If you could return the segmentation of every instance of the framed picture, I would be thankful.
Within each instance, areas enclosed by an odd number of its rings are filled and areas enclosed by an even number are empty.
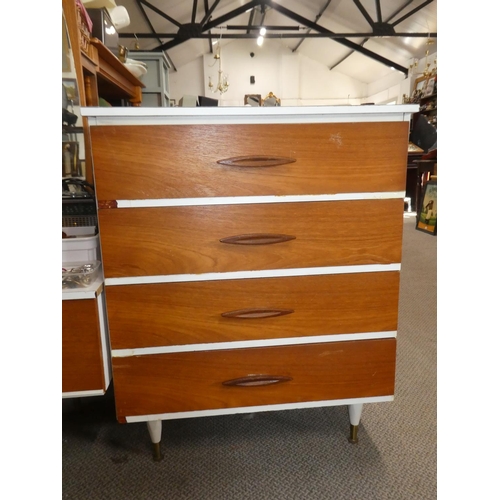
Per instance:
[[[249,105],[257,107],[261,106],[262,102],[262,99],[260,94],[252,94],[248,95],[244,95],[244,105]]]
[[[414,85],[414,92],[417,91],[424,92],[427,86],[428,76],[423,76],[416,79]]]
[[[423,199],[418,213],[417,220],[416,229],[433,235],[437,234],[437,180],[429,180],[425,186]]]
[[[433,77],[428,79],[424,90],[423,93],[424,96],[429,96],[433,94],[434,93],[435,83],[435,77]]]
[[[73,105],[79,105],[79,99],[78,88],[76,79],[72,78],[63,78],[62,83],[66,90],[68,101],[72,102]]]

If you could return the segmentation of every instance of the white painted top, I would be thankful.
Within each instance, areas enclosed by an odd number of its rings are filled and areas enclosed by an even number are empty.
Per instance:
[[[104,280],[103,275],[97,277],[93,283],[86,287],[83,287],[71,289],[62,289],[62,300],[73,300],[90,299],[94,299],[102,293]]]
[[[403,105],[329,106],[275,107],[253,107],[249,106],[227,107],[159,107],[152,108],[144,107],[81,107],[82,116],[88,117],[90,125],[110,125],[182,124],[247,123],[331,123],[354,122],[405,121],[409,121],[413,113],[418,112],[419,108],[418,104],[407,104]]]

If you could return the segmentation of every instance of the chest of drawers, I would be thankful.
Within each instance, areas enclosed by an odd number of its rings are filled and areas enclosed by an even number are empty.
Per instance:
[[[392,401],[394,395],[399,281],[409,119],[416,106],[405,106],[266,108],[83,109],[82,113],[89,118],[107,303],[117,417],[120,422],[147,422],[157,459],[160,455],[161,420],[233,413],[349,405],[350,440],[355,443],[363,403]]]

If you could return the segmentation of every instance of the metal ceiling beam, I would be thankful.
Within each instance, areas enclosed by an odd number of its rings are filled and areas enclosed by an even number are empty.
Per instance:
[[[390,16],[389,17],[386,22],[388,22],[395,17],[401,12],[408,6],[413,3],[413,0],[408,0],[407,2],[398,9]],[[330,67],[329,69],[332,70],[341,63],[354,53],[354,51],[352,51],[344,57],[339,61]],[[370,37],[365,37],[365,38],[361,43],[361,45],[363,45],[368,41]]]
[[[154,36],[161,45],[162,41],[159,36],[155,33],[155,30],[141,3],[141,0],[136,0],[136,3],[143,16],[145,21],[148,25],[155,36]],[[176,67],[167,52],[165,50],[165,56],[167,59],[173,71],[177,71]],[[139,38],[135,36],[134,34],[134,38]]]
[[[224,27],[229,30],[245,30],[247,34],[257,37],[260,35],[254,32],[259,31],[263,26],[266,14],[265,6],[261,5],[252,9],[249,16],[247,25],[243,26],[242,25],[230,26],[228,25]],[[258,8],[258,7],[260,7],[260,13]]]
[[[306,29],[300,26],[292,26],[270,25],[254,25],[251,24],[247,25],[228,25],[224,27],[228,30],[259,30],[263,27],[265,27],[267,31],[274,30],[282,30],[284,31]]]
[[[380,0],[376,0],[377,18],[377,22],[381,23],[382,22],[382,18],[381,7]]]
[[[435,0],[426,0],[420,5],[413,9],[409,12],[396,21],[392,23],[382,21],[381,14],[380,0],[376,0],[376,5],[378,22],[373,21],[368,13],[364,7],[359,0],[353,0],[354,3],[358,8],[367,21],[375,32],[379,31],[382,33],[387,30],[393,31],[395,26],[414,14],[420,10],[427,5],[433,2]],[[414,2],[408,2],[405,7],[409,5],[409,4]]]
[[[266,33],[265,38],[327,38],[331,39],[344,38],[381,38],[380,36],[369,32],[357,33],[337,33],[333,34],[325,33],[290,33],[298,28],[291,28],[290,26],[287,33]],[[147,39],[160,37],[163,38],[176,38],[178,33],[120,33],[120,38],[132,38]],[[257,39],[258,35],[254,33],[222,33],[216,38],[229,39]],[[437,38],[437,33],[397,33],[384,36],[384,38],[397,37],[428,38]],[[191,38],[196,39],[210,39],[215,37],[212,33],[201,33]],[[269,31],[268,27],[264,26]]]
[[[354,4],[358,7],[358,9],[365,18],[372,28],[374,28],[375,24],[366,10],[359,0],[353,0]]]
[[[180,28],[182,25],[181,23],[169,16],[167,14],[145,0],[137,0],[142,4],[143,4],[149,8],[162,17],[166,19],[173,24]]]
[[[203,24],[210,18],[211,13],[217,4],[220,0],[216,0],[213,4],[211,10],[208,6],[208,0],[204,0],[204,3],[205,15],[200,23]],[[209,52],[213,54],[211,30],[210,32],[209,30],[209,42],[208,40],[209,48]]]
[[[393,27],[405,20],[409,17],[423,8],[434,1],[435,0],[427,0],[419,6],[409,12],[396,21],[392,23]]]
[[[208,21],[217,5],[219,4],[220,0],[215,0],[213,4],[212,3],[212,7],[208,8],[208,0],[205,0],[205,15],[199,24],[203,25]]]
[[[295,13],[271,0],[261,0],[265,5],[276,10],[282,14],[320,33],[328,33],[334,41],[361,53],[366,56],[379,62],[389,67],[391,67],[402,72],[407,76],[408,72],[408,69],[394,62],[348,40],[344,37],[340,38],[333,38],[335,33]]]
[[[233,10],[226,14],[208,22],[202,26],[200,23],[194,23],[186,25],[181,25],[176,37],[171,41],[162,44],[154,50],[156,51],[167,50],[185,42],[190,39],[198,37],[205,32],[215,28],[223,24],[229,20],[242,14],[246,11],[262,4],[262,0],[251,0],[251,1],[238,8]]]
[[[197,2],[197,0],[193,0],[192,17],[191,22],[194,24],[196,20]]]
[[[205,26],[209,29],[217,27],[238,16],[244,13],[249,10],[262,5],[262,0],[253,0],[249,2],[238,8],[233,10],[222,16],[213,20],[209,23]]]
[[[319,22],[318,21],[321,17],[331,2],[331,0],[328,0],[327,2],[318,14],[317,14],[315,18],[315,22]],[[292,49],[292,53],[296,52],[305,39],[303,37],[303,39],[299,41],[299,43]],[[311,28],[310,27],[307,31],[307,34],[309,34],[311,30]]]
[[[241,6],[215,19],[210,19],[212,13],[221,0],[215,0],[211,8],[208,8],[208,0],[205,0],[205,15],[201,23],[196,23],[197,0],[193,0],[193,5],[191,23],[182,24],[166,14],[146,0],[136,0],[153,32],[154,30],[141,4],[146,6],[179,28],[178,32],[174,34],[163,33],[150,35],[146,34],[138,34],[120,33],[120,37],[151,38],[157,38],[160,44],[154,51],[165,51],[193,38],[212,38],[211,29],[222,26],[225,22],[251,10],[253,15],[255,7],[260,7],[265,16],[265,7],[275,10],[286,17],[296,21],[308,28],[308,33],[298,35],[286,34],[268,34],[268,38],[303,38],[294,50],[296,50],[305,38],[329,38],[366,56],[402,72],[407,75],[408,69],[367,49],[362,46],[369,38],[385,36],[432,37],[438,34],[404,33],[395,33],[394,26],[435,0],[426,0],[420,5],[391,24],[381,21],[381,15],[380,0],[375,0],[377,12],[377,22],[373,21],[359,0],[353,0],[374,30],[372,33],[335,33],[293,12],[272,0],[252,0]],[[251,24],[253,19],[250,15],[249,25],[243,28],[248,34],[226,34],[220,38],[253,38],[257,36],[249,32],[256,27]],[[360,46],[347,38],[361,38],[366,38]],[[316,17],[316,22],[332,1],[329,0],[322,10]],[[397,13],[401,12],[405,8],[413,1],[409,0]],[[172,38],[170,42],[163,43],[159,38]],[[288,28],[281,28],[282,32]],[[388,19],[394,18],[395,14]]]

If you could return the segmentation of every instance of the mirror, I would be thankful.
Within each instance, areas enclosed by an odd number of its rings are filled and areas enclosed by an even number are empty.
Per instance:
[[[262,106],[267,107],[272,107],[281,106],[281,100],[271,92],[269,92],[269,94],[264,98],[262,102]]]

